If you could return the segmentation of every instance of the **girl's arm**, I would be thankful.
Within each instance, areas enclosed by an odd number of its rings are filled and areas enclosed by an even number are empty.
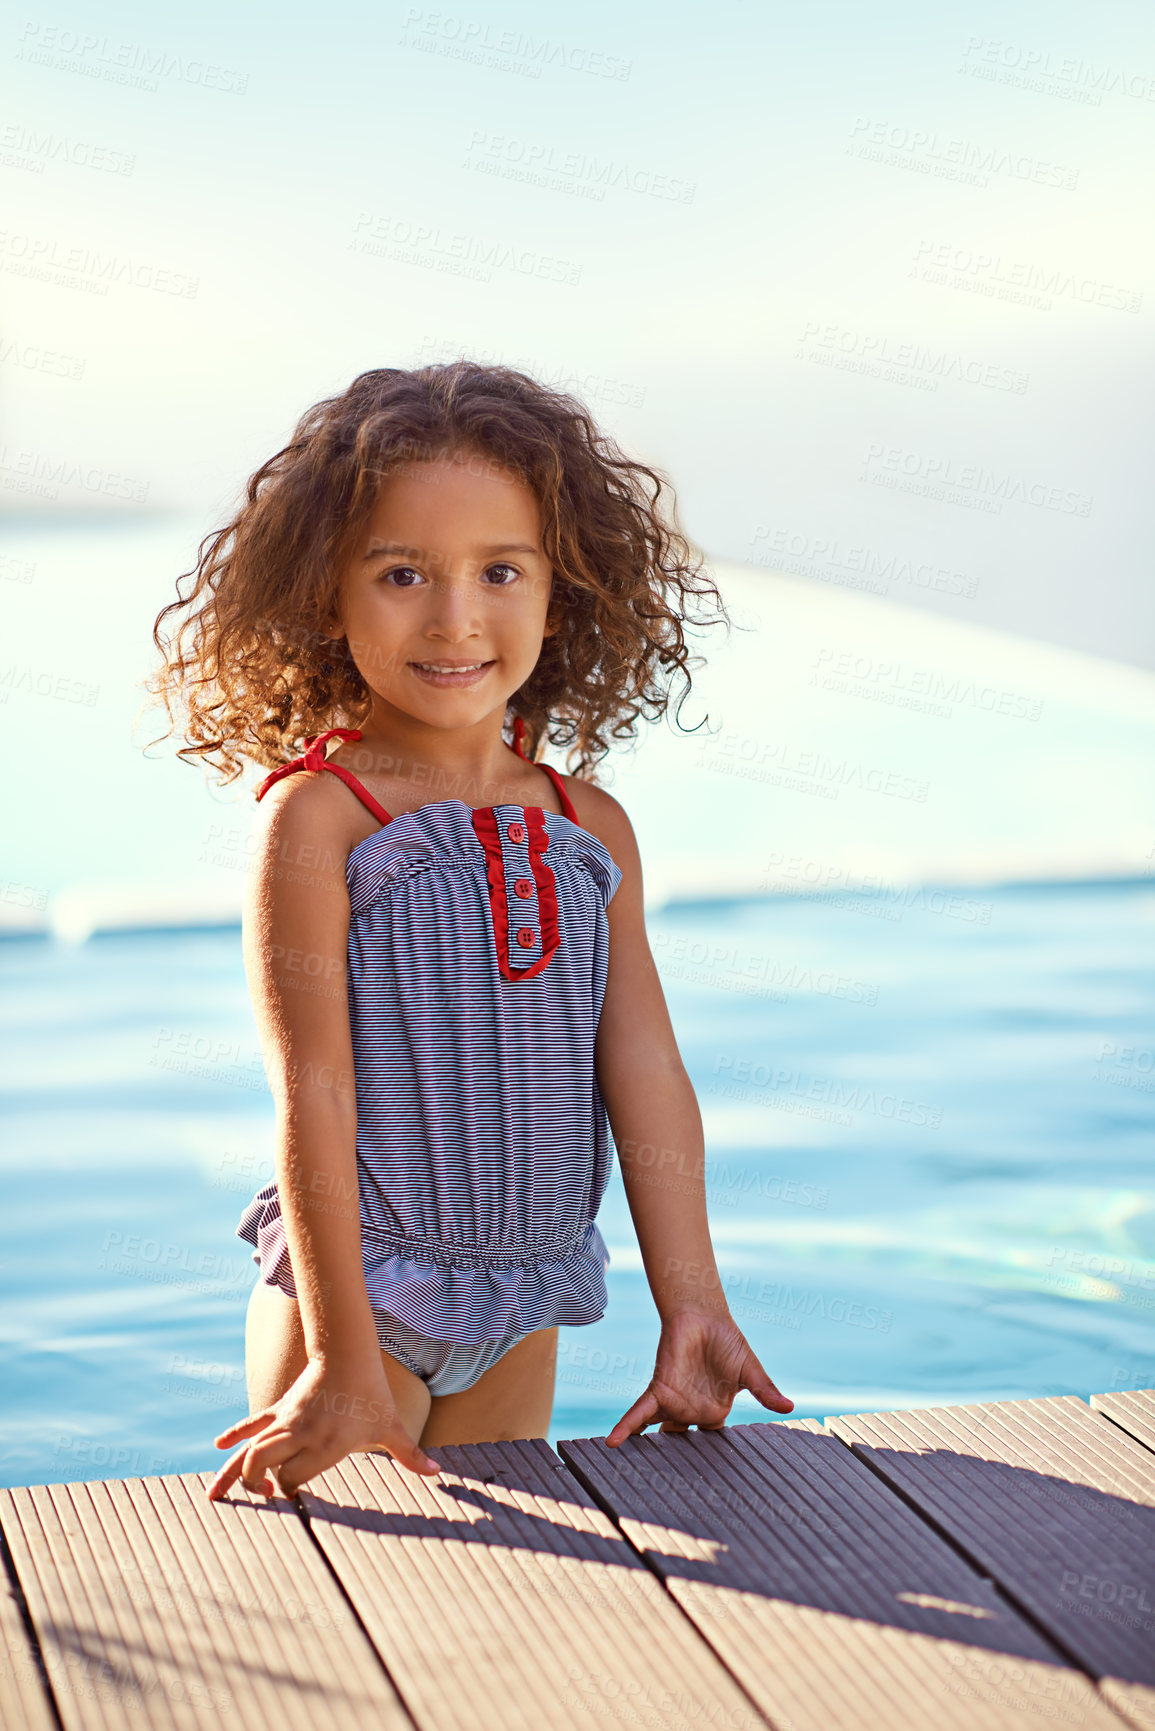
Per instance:
[[[663,1327],[651,1386],[608,1434],[611,1447],[660,1419],[664,1430],[722,1426],[738,1389],[747,1387],[767,1408],[788,1413],[794,1404],[777,1390],[733,1320],[723,1292],[710,1237],[705,1196],[703,1127],[696,1097],[679,1052],[645,928],[641,863],[632,827],[622,807],[606,793],[579,783],[583,820],[604,841],[623,876],[609,908],[610,949],[606,990],[594,1055],[646,1274]]]
[[[239,1476],[250,1490],[264,1489],[273,1468],[285,1494],[370,1441],[383,1442],[398,1460],[415,1470],[437,1470],[398,1423],[383,1364],[363,1275],[356,1142],[357,1119],[346,966],[350,912],[344,872],[351,839],[344,832],[350,820],[347,797],[332,777],[300,775],[272,788],[245,909],[244,942],[246,969],[277,1115],[276,1176],[308,1359],[306,1370],[274,1406],[221,1434],[219,1447],[247,1439],[214,1481],[209,1495],[219,1498]]]

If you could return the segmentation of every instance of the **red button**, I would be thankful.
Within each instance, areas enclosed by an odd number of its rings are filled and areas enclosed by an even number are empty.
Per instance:
[[[514,884],[514,892],[516,896],[522,899],[528,899],[534,894],[534,882],[530,879],[523,878],[518,880]]]
[[[507,827],[507,835],[510,841],[516,844],[520,844],[525,841],[526,833],[525,828],[523,824],[519,822],[512,822]]]
[[[525,927],[519,929],[517,933],[517,941],[520,946],[524,948],[532,947],[536,941],[536,932],[531,928]]]

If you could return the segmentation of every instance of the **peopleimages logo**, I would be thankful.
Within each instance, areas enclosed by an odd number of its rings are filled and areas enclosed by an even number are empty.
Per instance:
[[[945,350],[931,349],[910,341],[898,341],[882,334],[849,329],[820,321],[809,321],[801,332],[795,358],[837,365],[845,362],[872,376],[892,377],[898,382],[901,375],[909,374],[932,390],[942,379],[1023,395],[1029,385],[1029,375],[1016,369]]]
[[[987,713],[1035,721],[1042,715],[1042,699],[1010,689],[983,685],[955,673],[862,655],[850,650],[822,649],[814,663],[810,683],[881,701],[925,709],[929,704],[935,713],[951,715],[953,706],[962,704]],[[903,698],[923,700],[911,705],[903,702]]]
[[[703,751],[697,760],[698,766],[726,772],[751,775],[765,770],[765,779],[772,779],[780,772],[816,782],[823,787],[827,797],[835,797],[842,788],[849,787],[923,804],[927,799],[930,783],[903,775],[899,772],[842,758],[835,759],[817,750],[800,749],[791,742],[728,733],[719,738],[712,752]]]
[[[40,173],[47,162],[60,162],[127,177],[134,172],[136,157],[106,146],[37,129],[13,122],[0,129],[0,161],[6,166],[28,167]]]
[[[80,357],[63,353],[34,344],[23,344],[0,337],[0,364],[12,365],[25,370],[37,372],[49,376],[78,381],[83,377],[87,361]]]
[[[503,70],[516,71],[535,80],[547,66],[617,81],[628,81],[634,63],[595,49],[509,29],[495,31],[487,21],[472,20],[438,10],[409,7],[403,21],[400,45],[446,55]]]
[[[1094,497],[1071,489],[1003,471],[996,471],[977,464],[962,464],[947,456],[921,453],[873,442],[868,446],[863,460],[867,468],[864,479],[872,479],[882,473],[944,489],[954,488],[996,503],[1016,502],[1084,517],[1091,515]]]
[[[17,59],[155,93],[162,78],[228,94],[243,94],[247,88],[248,74],[192,57],[188,58],[168,50],[48,24],[25,22]]]
[[[1105,63],[1100,65],[1072,56],[1063,56],[1049,49],[985,37],[970,36],[965,46],[960,71],[994,80],[1024,85],[1029,88],[1057,87],[1056,93],[1091,100],[1098,106],[1104,94],[1116,94],[1147,102],[1155,101],[1155,75]]]
[[[751,557],[755,563],[805,575],[838,580],[839,574],[863,580],[848,586],[869,587],[874,593],[887,594],[891,583],[904,582],[915,588],[973,598],[978,591],[979,577],[865,547],[844,544],[828,536],[769,525],[757,525],[751,540]]]
[[[577,263],[500,240],[461,232],[445,233],[437,226],[388,215],[362,211],[355,220],[350,249],[369,255],[413,264],[489,282],[494,270],[508,270],[517,274],[572,286],[579,284],[583,268]]]
[[[6,273],[54,281],[98,295],[107,295],[110,285],[122,285],[189,299],[197,298],[199,279],[161,267],[147,261],[115,253],[105,253],[83,246],[69,246],[53,237],[0,229],[0,269]]]
[[[617,189],[685,204],[693,203],[697,184],[608,156],[604,158],[541,141],[475,129],[468,145],[465,166],[483,172],[502,173],[544,185],[559,183],[562,190],[578,190],[597,199],[603,199],[607,189]]]
[[[981,187],[988,185],[990,175],[1004,174],[1011,178],[1044,186],[1074,191],[1081,171],[1024,153],[1017,153],[955,137],[945,137],[930,129],[859,117],[852,126],[847,153],[951,179],[962,179]]]
[[[917,245],[908,275],[939,285],[954,287],[1019,304],[1034,305],[1049,311],[1054,299],[1067,298],[1071,301],[1134,314],[1140,310],[1144,298],[1141,290],[1102,281],[1067,269],[944,242],[921,240]]]

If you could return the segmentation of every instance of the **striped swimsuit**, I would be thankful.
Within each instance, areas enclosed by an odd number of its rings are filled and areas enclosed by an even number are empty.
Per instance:
[[[351,913],[346,967],[357,1107],[356,1151],[364,1275],[380,1344],[423,1379],[435,1395],[461,1391],[528,1332],[560,1324],[589,1324],[605,1312],[608,1253],[594,1220],[608,1180],[611,1156],[606,1112],[594,1068],[594,1043],[608,975],[608,906],[622,875],[603,844],[579,825],[560,776],[546,764],[566,815],[511,804],[475,809],[451,797],[392,818],[349,771],[324,759],[328,739],[360,739],[358,730],[334,729],[308,741],[305,756],[271,773],[257,795],[294,770],[328,770],[341,778],[383,826],[350,852],[346,868]],[[296,1297],[276,1182],[260,1189],[243,1214],[236,1233],[252,1245],[264,1281]],[[521,756],[522,723],[517,718],[514,750]]]

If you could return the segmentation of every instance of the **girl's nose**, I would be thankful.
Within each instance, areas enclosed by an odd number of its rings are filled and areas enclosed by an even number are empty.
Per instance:
[[[474,585],[449,577],[443,577],[432,586],[426,631],[454,640],[480,635],[482,623]]]

